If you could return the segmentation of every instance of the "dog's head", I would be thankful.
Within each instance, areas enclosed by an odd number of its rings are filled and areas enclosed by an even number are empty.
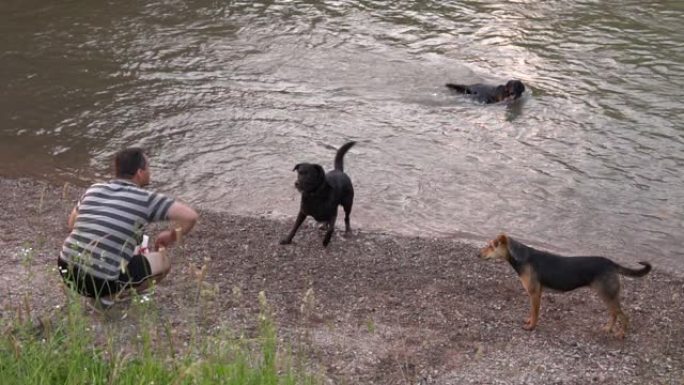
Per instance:
[[[294,185],[300,192],[308,192],[315,191],[321,184],[325,182],[325,172],[322,166],[317,164],[301,163],[294,167],[293,171],[297,171],[298,175]]]
[[[504,234],[500,234],[498,237],[492,240],[488,243],[486,247],[482,248],[479,253],[480,257],[484,259],[499,259],[506,260],[509,258],[508,237]]]
[[[511,97],[515,99],[520,97],[525,90],[525,87],[523,83],[519,80],[510,80],[506,83],[505,87],[507,96]]]

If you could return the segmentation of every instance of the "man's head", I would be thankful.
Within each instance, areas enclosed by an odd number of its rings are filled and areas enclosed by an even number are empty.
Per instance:
[[[114,161],[115,177],[118,178],[130,180],[142,187],[148,185],[150,181],[149,163],[147,157],[141,148],[128,148],[119,151],[116,155]]]

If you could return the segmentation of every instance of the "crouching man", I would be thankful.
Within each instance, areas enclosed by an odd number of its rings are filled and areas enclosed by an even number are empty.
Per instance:
[[[90,186],[81,197],[68,218],[69,235],[64,242],[58,261],[58,268],[65,283],[81,294],[95,299],[99,305],[106,307],[112,304],[114,296],[129,289],[144,290],[153,282],[163,279],[170,270],[170,262],[165,250],[181,236],[190,232],[199,216],[192,208],[165,195],[144,189],[149,183],[151,174],[149,160],[141,148],[127,148],[116,153],[114,163],[115,179]],[[170,221],[170,228],[162,231],[155,237],[155,251],[145,252],[139,249],[145,227],[149,222]]]

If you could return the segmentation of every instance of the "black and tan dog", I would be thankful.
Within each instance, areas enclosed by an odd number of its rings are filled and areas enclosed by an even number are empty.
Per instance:
[[[519,98],[525,90],[524,84],[519,80],[510,80],[504,85],[500,85],[496,86],[484,84],[480,84],[464,85],[448,83],[446,87],[458,93],[469,95],[480,102],[488,104],[500,102],[506,100],[513,100]]]
[[[620,282],[619,275],[635,277],[642,277],[651,271],[651,265],[646,262],[638,262],[645,267],[638,269],[631,269],[623,267],[605,257],[591,256],[566,257],[529,247],[505,235],[501,234],[484,248],[480,250],[480,257],[488,259],[502,259],[508,261],[518,274],[530,298],[531,304],[530,316],[523,327],[527,330],[534,329],[538,321],[542,289],[547,288],[564,292],[587,286],[593,288],[608,306],[610,313],[610,319],[604,330],[612,332],[618,318],[622,325],[622,329],[615,332],[618,337],[624,337],[628,327],[628,318],[622,311],[619,300],[620,290]]]
[[[338,206],[342,204],[345,214],[345,229],[348,234],[350,230],[350,215],[353,203],[354,193],[353,186],[350,178],[343,170],[343,158],[346,153],[356,142],[351,141],[339,148],[334,161],[334,169],[326,174],[322,166],[317,164],[303,163],[297,164],[292,171],[297,171],[298,175],[295,186],[301,193],[301,203],[299,212],[292,230],[285,238],[281,240],[280,244],[290,244],[295,234],[307,216],[312,216],[316,221],[325,223],[327,230],[323,242],[324,247],[328,245],[333,233],[337,216]]]

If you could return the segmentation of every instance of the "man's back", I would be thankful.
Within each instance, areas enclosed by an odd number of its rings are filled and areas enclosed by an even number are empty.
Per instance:
[[[78,205],[78,212],[73,229],[64,243],[60,257],[64,261],[76,264],[86,273],[96,277],[109,280],[118,278],[123,268],[132,257],[135,246],[141,241],[143,226],[150,222],[167,219],[168,210],[174,201],[164,195],[145,190],[128,180],[117,179],[107,183],[94,184],[85,192]]]

